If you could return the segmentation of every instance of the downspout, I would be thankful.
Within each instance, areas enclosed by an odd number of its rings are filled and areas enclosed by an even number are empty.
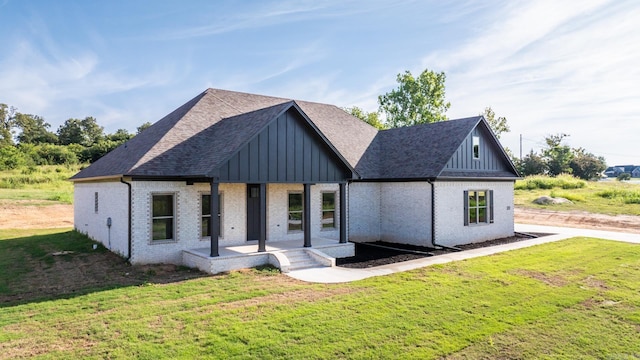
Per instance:
[[[126,259],[128,261],[130,261],[132,254],[132,226],[131,222],[132,218],[132,188],[131,183],[124,181],[124,177],[120,177],[120,182],[127,185],[128,187],[128,255]]]
[[[435,234],[436,234],[435,229],[435,188],[433,180],[426,180],[431,186],[431,240],[433,248],[442,248],[451,250],[456,251],[462,251],[462,249],[455,247],[451,247],[443,245],[436,243]]]

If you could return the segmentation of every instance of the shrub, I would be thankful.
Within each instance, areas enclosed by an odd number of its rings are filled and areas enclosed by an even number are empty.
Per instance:
[[[603,198],[622,201],[626,204],[640,204],[640,190],[615,189],[607,189],[596,194]]]
[[[631,180],[631,174],[627,173],[622,173],[618,175],[617,178],[618,181],[626,181]]]
[[[17,148],[13,146],[2,146],[0,149],[0,170],[10,170],[18,168],[26,165],[28,161],[27,157]]]
[[[539,175],[527,177],[525,179],[516,181],[514,189],[518,190],[551,189],[555,188],[570,189],[575,189],[582,188],[586,185],[585,181],[576,178],[570,175],[563,174],[556,177],[552,177],[544,175]]]

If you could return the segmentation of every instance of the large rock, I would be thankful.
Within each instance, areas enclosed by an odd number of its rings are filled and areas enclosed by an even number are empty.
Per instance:
[[[559,198],[554,198],[547,196],[543,196],[533,200],[533,203],[540,205],[551,205],[567,203],[571,204],[574,203],[565,198],[557,197]]]

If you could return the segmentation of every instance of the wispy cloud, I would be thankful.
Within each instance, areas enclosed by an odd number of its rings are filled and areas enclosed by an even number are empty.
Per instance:
[[[640,88],[636,85],[640,79],[640,48],[636,44],[640,43],[640,8],[632,2],[593,1],[580,3],[579,8],[573,4],[551,1],[508,4],[503,10],[492,12],[486,22],[492,24],[462,45],[428,54],[423,60],[422,65],[435,70],[443,70],[448,74],[447,94],[453,105],[449,116],[456,117],[479,113],[486,106],[492,106],[499,115],[507,116],[514,132],[504,138],[508,146],[515,148],[518,134],[523,132],[531,137],[540,138],[552,132],[567,132],[572,134],[571,142],[577,146],[584,146],[596,152],[605,153],[603,138],[631,139],[630,132],[617,126],[602,127],[602,120],[611,121],[627,129],[634,126],[630,123],[640,112],[640,102],[631,100],[640,98]]]

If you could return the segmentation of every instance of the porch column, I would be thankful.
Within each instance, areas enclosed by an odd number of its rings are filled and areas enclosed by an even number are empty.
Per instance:
[[[266,237],[267,223],[266,218],[267,214],[266,199],[266,192],[267,188],[265,183],[260,183],[259,197],[260,215],[259,222],[260,232],[258,244],[258,252],[266,252]]]
[[[210,217],[209,222],[210,236],[210,257],[219,257],[219,234],[220,220],[218,216],[219,210],[219,184],[215,178],[210,179]]]
[[[340,234],[339,243],[347,243],[347,214],[346,187],[346,183],[339,183],[340,211]]]
[[[311,203],[310,188],[311,184],[305,182],[304,187],[303,214],[303,219],[304,241],[304,247],[311,247]]]

